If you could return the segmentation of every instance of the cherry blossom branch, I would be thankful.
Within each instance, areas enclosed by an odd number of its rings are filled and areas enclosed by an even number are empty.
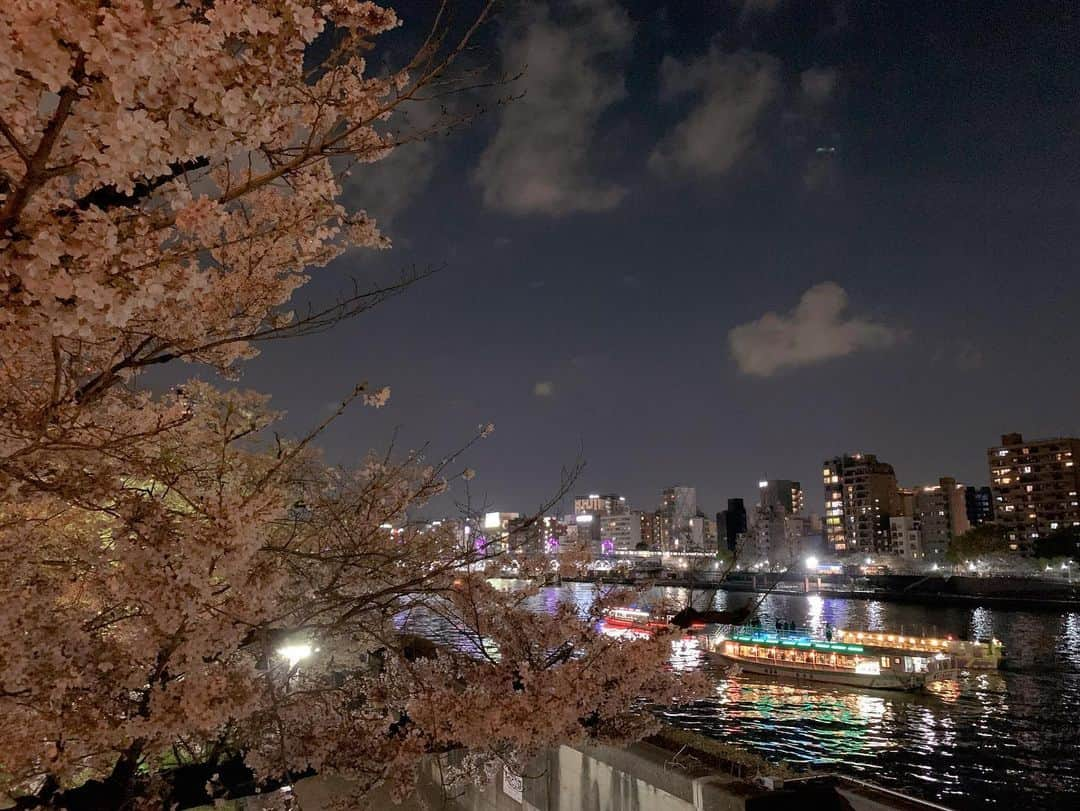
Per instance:
[[[79,89],[85,78],[86,55],[80,51],[76,57],[68,82],[60,93],[57,105],[27,166],[27,171],[8,197],[0,211],[0,234],[5,233],[15,225],[21,212],[29,200],[32,193],[46,178],[46,168],[48,160],[78,96]]]

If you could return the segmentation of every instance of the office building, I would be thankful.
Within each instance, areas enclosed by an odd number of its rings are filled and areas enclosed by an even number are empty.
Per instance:
[[[576,496],[574,502],[574,514],[591,514],[599,516],[621,514],[628,511],[628,506],[626,498],[617,494],[592,494],[585,496]]]
[[[1066,527],[1080,526],[1080,467],[1076,464],[1080,456],[1080,438],[1070,437],[1025,441],[1020,433],[1002,435],[1000,445],[988,449],[988,464],[993,495],[995,520],[1004,526],[1011,548],[1028,553],[1034,540]]]
[[[859,453],[826,460],[823,465],[823,480],[825,492],[826,537],[828,547],[839,555],[886,553],[890,551],[889,518],[901,514],[901,504],[894,470],[891,465],[880,461],[872,454]]]

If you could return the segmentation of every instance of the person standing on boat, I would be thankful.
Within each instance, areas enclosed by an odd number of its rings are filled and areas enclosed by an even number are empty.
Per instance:
[[[825,631],[826,642],[831,642],[833,637],[833,630],[831,624],[827,623],[826,622]]]

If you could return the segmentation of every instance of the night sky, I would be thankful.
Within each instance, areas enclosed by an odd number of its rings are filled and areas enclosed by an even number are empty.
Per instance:
[[[1007,430],[1042,436],[1080,433],[1080,276],[1080,45],[1080,19],[1076,3],[811,2],[807,0],[679,1],[580,0],[508,5],[470,58],[524,78],[503,92],[525,95],[482,116],[462,133],[402,149],[386,162],[355,173],[347,200],[381,220],[396,246],[389,253],[352,252],[316,274],[298,300],[326,301],[353,276],[368,282],[412,266],[445,269],[379,309],[321,336],[269,345],[244,371],[241,384],[270,393],[294,433],[317,422],[359,380],[392,387],[392,399],[382,410],[358,407],[333,426],[322,442],[331,461],[348,463],[389,442],[395,427],[402,450],[431,442],[432,456],[453,449],[489,420],[498,430],[467,457],[478,474],[472,486],[495,510],[533,510],[557,485],[560,469],[582,453],[588,465],[576,491],[623,492],[635,507],[656,507],[661,488],[676,483],[697,486],[701,508],[715,513],[729,496],[755,497],[759,477],[802,479],[809,508],[821,513],[820,462],[828,456],[861,449],[892,463],[903,485],[930,483],[943,474],[985,485],[985,449]],[[427,24],[434,2],[397,3],[407,27],[386,40],[388,60]]]

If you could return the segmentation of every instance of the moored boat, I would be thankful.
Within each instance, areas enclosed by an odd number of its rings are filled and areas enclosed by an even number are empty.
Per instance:
[[[642,633],[654,634],[664,630],[675,630],[671,623],[671,615],[654,613],[641,609],[625,607],[605,609],[603,613],[603,622],[606,628],[632,631]],[[707,626],[702,622],[693,622],[686,631],[691,633],[702,630]]]
[[[756,631],[739,631],[728,637],[713,642],[713,655],[725,664],[737,666],[738,671],[804,682],[830,683],[879,690],[897,690],[910,691],[922,689],[930,682],[949,675],[955,670],[954,660],[945,653],[926,655],[915,652],[879,650],[855,643],[814,639],[800,634],[768,633]]]

